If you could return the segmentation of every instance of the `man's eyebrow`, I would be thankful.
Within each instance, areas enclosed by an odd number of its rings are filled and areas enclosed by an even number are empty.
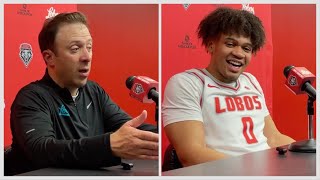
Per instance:
[[[227,37],[224,39],[228,40],[232,40],[236,41],[237,40],[231,37]]]
[[[75,44],[79,43],[83,43],[83,41],[75,40],[72,41],[71,42],[70,40],[69,45],[72,44],[74,44],[75,42]],[[93,41],[94,40],[90,39],[85,42],[89,43],[92,43]]]
[[[251,47],[252,47],[254,46],[250,43],[245,43],[242,45],[247,45]]]
[[[224,39],[228,40],[237,41],[237,42],[239,41],[231,37],[227,37]],[[252,47],[253,45],[251,43],[247,42],[247,43],[242,44],[244,45],[248,45]]]

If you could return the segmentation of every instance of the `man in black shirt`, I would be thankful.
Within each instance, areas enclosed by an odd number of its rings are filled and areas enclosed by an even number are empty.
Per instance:
[[[12,105],[10,121],[13,138],[12,149],[5,159],[5,175],[11,175],[49,166],[80,168],[95,168],[121,164],[121,158],[130,159],[158,159],[158,134],[149,131],[156,131],[156,127],[143,123],[147,115],[145,110],[139,116],[133,119],[111,100],[110,96],[95,82],[87,80],[90,72],[92,56],[92,38],[88,28],[86,17],[80,12],[58,14],[53,18],[46,20],[38,38],[42,55],[47,66],[45,74],[43,78],[24,87],[19,91]]]

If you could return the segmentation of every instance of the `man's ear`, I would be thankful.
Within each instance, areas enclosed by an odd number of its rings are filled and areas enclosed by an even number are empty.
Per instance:
[[[213,41],[210,41],[207,46],[207,50],[209,54],[212,54],[214,51],[215,45]]]
[[[54,64],[54,58],[55,54],[50,50],[48,48],[46,51],[45,49],[42,53],[43,58],[45,62],[48,66],[53,66]]]

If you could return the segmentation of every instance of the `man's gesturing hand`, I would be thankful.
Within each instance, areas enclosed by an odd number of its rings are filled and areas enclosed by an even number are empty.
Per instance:
[[[126,159],[149,159],[158,160],[158,134],[151,132],[140,130],[136,128],[144,122],[147,117],[147,112],[144,110],[140,115],[127,122],[120,128],[115,132],[110,135],[110,142],[112,151],[114,155]]]

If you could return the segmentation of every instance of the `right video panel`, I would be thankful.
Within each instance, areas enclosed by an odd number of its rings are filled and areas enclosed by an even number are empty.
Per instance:
[[[162,128],[162,176],[277,176],[316,176],[316,122],[315,90],[316,60],[316,4],[164,4],[162,8],[162,103],[161,111]]]

